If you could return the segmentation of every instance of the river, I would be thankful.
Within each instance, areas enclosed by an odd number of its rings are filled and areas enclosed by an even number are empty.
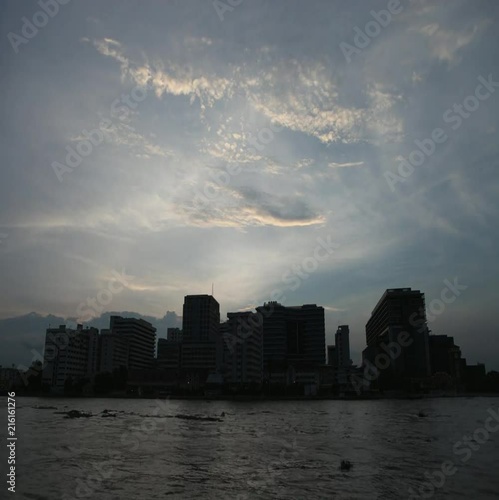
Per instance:
[[[345,499],[460,498],[499,499],[499,398],[476,397],[419,400],[334,401],[330,400],[253,402],[178,400],[17,398],[16,419],[16,497],[32,500],[77,499],[231,499]],[[63,413],[73,409],[91,413],[89,418],[66,418]],[[7,426],[5,417],[0,434],[5,444]],[[342,459],[352,464],[350,470],[340,470]],[[2,472],[8,459],[2,456]],[[466,445],[463,440],[468,434],[470,440]]]

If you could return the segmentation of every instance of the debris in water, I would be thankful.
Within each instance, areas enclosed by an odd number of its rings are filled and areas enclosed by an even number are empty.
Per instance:
[[[71,418],[71,419],[75,418],[79,418],[83,417],[88,418],[94,416],[90,413],[76,410],[69,410],[71,411],[63,412],[55,412],[53,413],[67,415],[63,418]]]
[[[220,422],[223,421],[219,418],[206,416],[190,415],[179,414],[175,415],[175,418],[187,420],[193,420],[212,421],[216,421]]]
[[[350,470],[352,467],[352,465],[350,461],[346,460],[342,460],[341,462],[340,469],[343,470]]]

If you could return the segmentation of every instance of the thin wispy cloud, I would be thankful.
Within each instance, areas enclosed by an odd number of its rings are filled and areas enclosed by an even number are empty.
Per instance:
[[[328,166],[332,168],[344,168],[355,167],[364,165],[364,164],[363,160],[362,162],[348,162],[342,163],[332,162],[328,163]]]

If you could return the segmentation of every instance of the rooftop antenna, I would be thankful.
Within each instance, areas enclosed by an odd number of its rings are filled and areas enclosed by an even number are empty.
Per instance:
[[[214,294],[214,283],[212,283],[212,297]]]

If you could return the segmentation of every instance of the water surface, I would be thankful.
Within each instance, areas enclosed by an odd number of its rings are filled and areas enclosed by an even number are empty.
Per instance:
[[[17,498],[36,500],[73,498],[122,499],[275,499],[398,499],[410,497],[409,488],[417,489],[428,483],[425,474],[439,470],[444,461],[452,460],[458,470],[433,494],[433,498],[499,499],[499,478],[497,466],[499,459],[498,432],[492,434],[484,444],[472,443],[477,448],[466,463],[452,451],[454,444],[482,427],[490,409],[499,410],[499,398],[466,398],[407,401],[305,401],[245,402],[180,400],[73,399],[17,398]],[[54,412],[78,409],[94,414],[91,418],[68,419]],[[339,465],[344,458],[354,465],[348,472],[340,470]],[[200,416],[199,420],[178,418],[174,415]],[[101,417],[104,410],[115,413],[116,417]],[[5,443],[5,424],[0,432]],[[57,409],[39,409],[40,406],[53,406]]]

